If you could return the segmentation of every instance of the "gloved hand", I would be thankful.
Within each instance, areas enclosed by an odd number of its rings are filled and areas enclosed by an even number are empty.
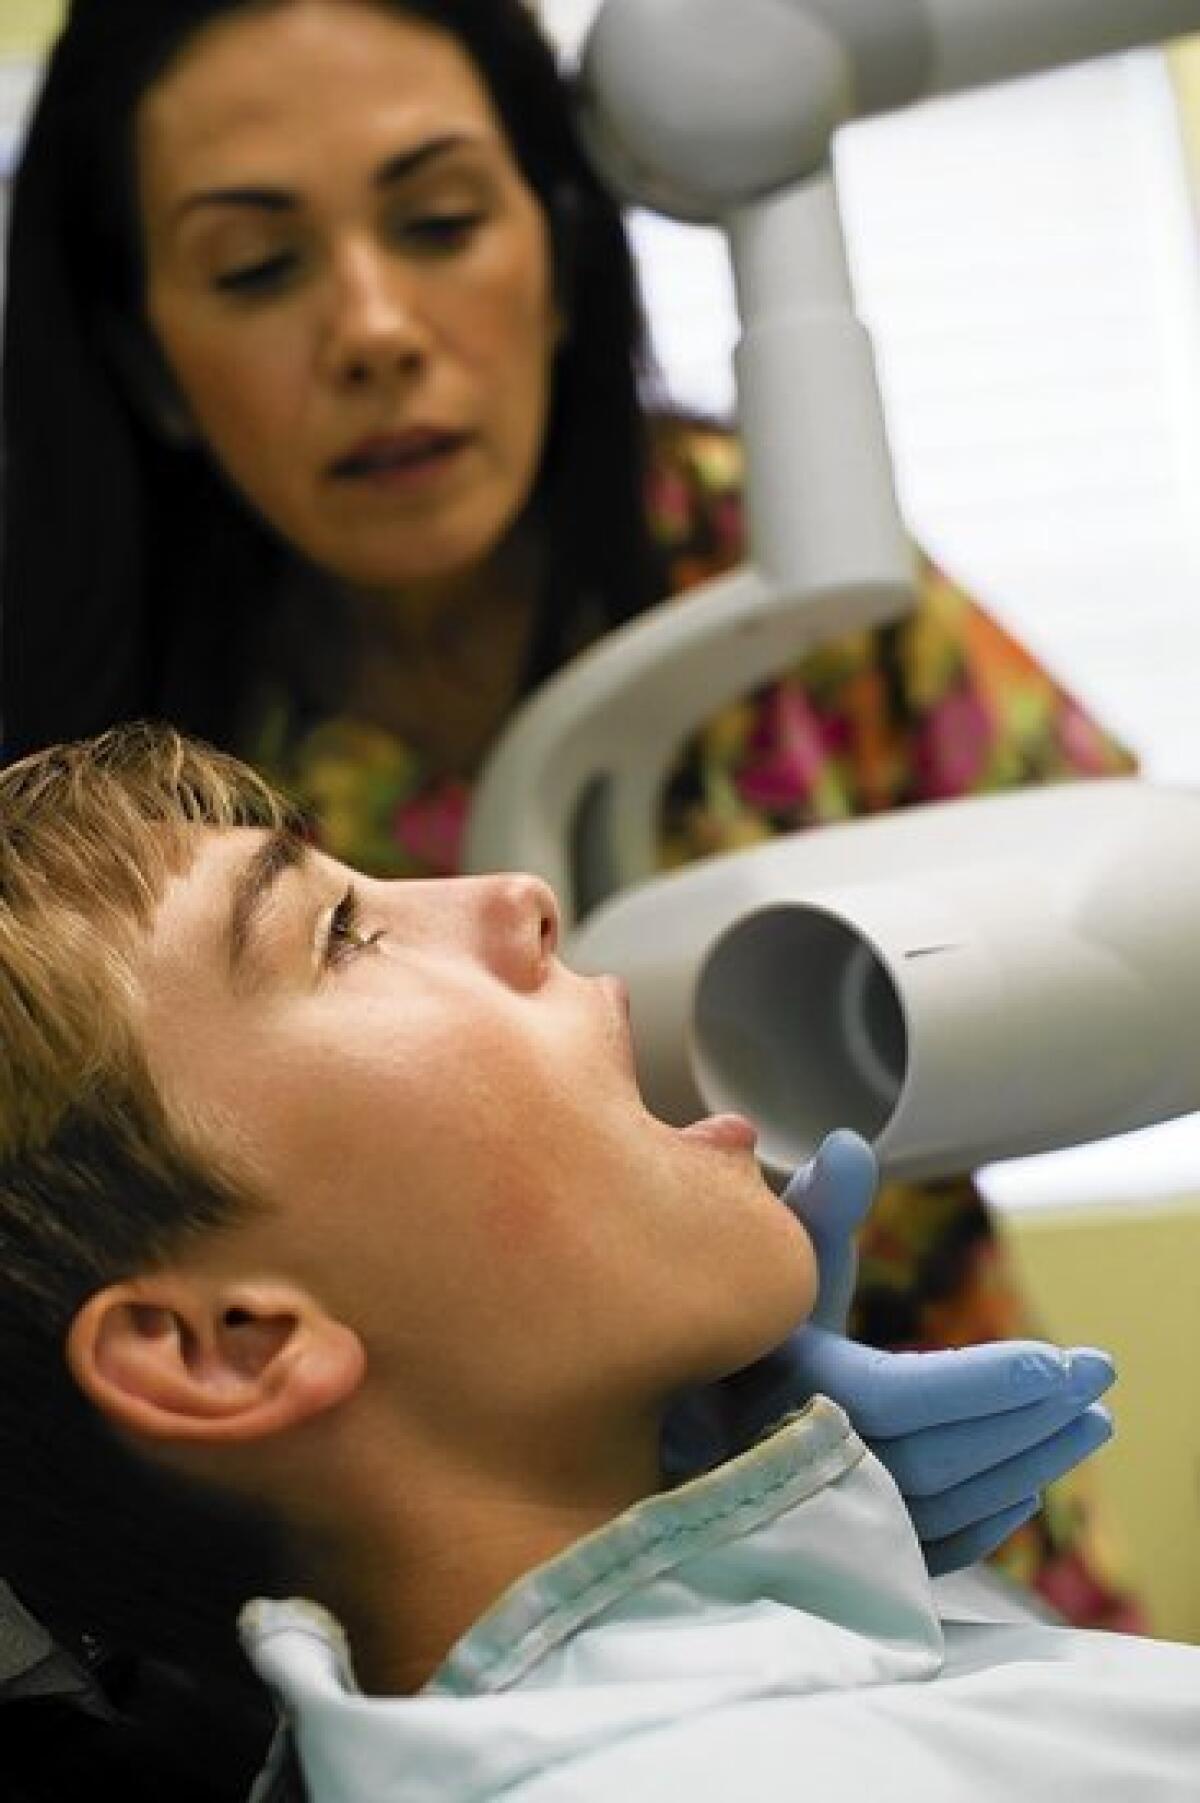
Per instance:
[[[667,1465],[678,1472],[741,1448],[817,1391],[839,1403],[898,1485],[914,1522],[932,1576],[955,1570],[988,1554],[1037,1510],[1041,1490],[1111,1438],[1111,1417],[1095,1400],[1111,1385],[1116,1371],[1107,1355],[1086,1347],[1065,1351],[1037,1341],[1005,1342],[946,1352],[890,1354],[847,1340],[845,1326],[856,1274],[855,1232],[874,1198],[878,1176],[872,1151],[857,1135],[844,1131],[828,1136],[810,1163],[795,1174],[782,1198],[807,1228],[818,1256],[819,1294],[810,1322],[763,1359],[704,1393],[682,1399],[667,1425],[664,1446]]]

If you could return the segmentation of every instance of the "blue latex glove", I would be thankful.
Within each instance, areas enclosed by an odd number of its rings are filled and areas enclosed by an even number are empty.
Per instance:
[[[940,1353],[887,1353],[850,1341],[844,1331],[856,1275],[855,1232],[874,1199],[878,1176],[872,1152],[856,1134],[843,1131],[828,1136],[811,1162],[795,1174],[781,1199],[806,1226],[816,1251],[821,1284],[811,1321],[765,1358],[705,1393],[683,1399],[669,1420],[664,1445],[668,1466],[679,1472],[740,1448],[818,1391],[838,1402],[895,1480],[906,1502],[933,1576],[957,1569],[989,1553],[1037,1510],[1042,1489],[1111,1438],[1112,1418],[1096,1401],[1116,1376],[1108,1355],[1085,1347],[1066,1351],[1035,1341],[1006,1342]]]

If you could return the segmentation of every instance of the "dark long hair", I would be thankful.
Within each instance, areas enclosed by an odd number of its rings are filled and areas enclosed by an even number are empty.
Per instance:
[[[292,554],[257,521],[201,453],[167,445],[145,423],[122,372],[119,345],[145,326],[140,236],[134,199],[133,116],[141,96],[190,38],[206,24],[263,0],[74,0],[35,111],[13,192],[3,360],[3,461],[0,470],[0,742],[7,757],[152,714],[228,746],[257,678],[254,622],[279,592]],[[600,626],[618,624],[658,597],[660,576],[644,514],[645,436],[639,384],[648,367],[635,275],[619,211],[584,159],[575,136],[566,84],[524,0],[370,0],[455,36],[471,59],[497,108],[520,168],[547,215],[556,279],[570,329],[557,358],[550,423],[534,500],[546,541],[546,572],[526,680],[531,685],[556,665],[576,638],[580,609],[586,605]]]

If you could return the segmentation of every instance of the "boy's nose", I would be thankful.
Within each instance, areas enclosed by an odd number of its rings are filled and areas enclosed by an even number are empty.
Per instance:
[[[556,953],[560,932],[560,914],[554,893],[544,881],[534,875],[509,873],[480,879],[481,926],[488,955],[505,979],[521,989],[534,987],[543,980]]]

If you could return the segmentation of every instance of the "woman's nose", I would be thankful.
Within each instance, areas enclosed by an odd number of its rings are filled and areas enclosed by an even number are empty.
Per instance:
[[[428,328],[396,263],[375,247],[355,247],[342,253],[336,272],[336,288],[328,349],[330,370],[336,381],[358,386],[420,371],[430,351]]]

